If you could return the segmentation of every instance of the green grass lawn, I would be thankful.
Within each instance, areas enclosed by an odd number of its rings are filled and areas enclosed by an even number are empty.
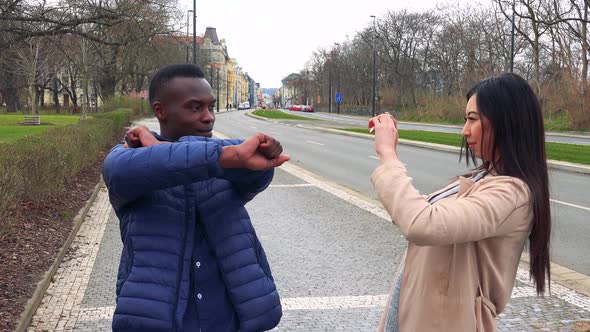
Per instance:
[[[403,121],[423,123],[454,125],[464,125],[463,114],[463,110],[451,113],[456,118],[450,119],[444,119],[425,116],[422,114],[418,115],[415,110],[408,110],[406,111],[398,112],[395,118],[399,121]],[[572,131],[570,121],[565,113],[555,115],[544,115],[544,126],[546,131]],[[582,129],[577,131],[585,132],[590,131]]]
[[[261,116],[266,118],[277,119],[298,120],[305,120],[316,121],[318,120],[307,117],[293,115],[277,110],[257,110],[253,112],[254,115]]]
[[[79,123],[80,115],[41,115],[41,119],[42,125],[22,125],[24,119],[22,114],[0,114],[0,143],[11,142],[27,136],[38,134],[52,128],[65,126]]]
[[[547,159],[590,165],[590,146],[584,145],[565,144],[561,143],[546,142]],[[445,133],[411,130],[399,130],[399,137],[404,139],[455,146],[461,147],[462,137],[460,134]],[[340,128],[340,130],[368,134],[367,129],[359,128]]]

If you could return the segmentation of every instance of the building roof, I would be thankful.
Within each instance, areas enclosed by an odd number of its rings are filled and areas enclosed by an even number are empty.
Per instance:
[[[296,73],[292,73],[286,77],[282,79],[282,83],[285,84],[293,80],[299,79],[301,75]]]
[[[212,42],[212,43],[216,45],[220,44],[216,31],[216,28],[212,27],[207,27],[206,30],[204,37],[205,38],[209,38]]]

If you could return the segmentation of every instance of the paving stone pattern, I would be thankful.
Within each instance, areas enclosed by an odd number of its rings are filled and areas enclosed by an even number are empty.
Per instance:
[[[340,191],[289,167],[277,170],[273,185],[246,206],[266,252],[282,299],[284,314],[277,331],[375,331],[379,323],[395,270],[405,248],[405,241],[386,219],[383,210],[366,204],[348,193]],[[115,282],[121,247],[118,221],[108,202],[108,194],[103,187],[57,273],[32,321],[28,331],[110,331],[115,302]],[[557,284],[552,285],[552,297],[536,298],[525,271],[519,270],[511,302],[499,318],[498,331],[569,331],[576,321],[590,318],[590,299]]]

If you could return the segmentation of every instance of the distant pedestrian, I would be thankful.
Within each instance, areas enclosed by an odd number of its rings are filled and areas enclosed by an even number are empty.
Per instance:
[[[479,158],[484,162],[471,173],[427,197],[423,196],[415,189],[404,165],[399,159],[396,150],[398,139],[397,121],[387,112],[370,120],[368,128],[375,128],[375,147],[382,164],[374,171],[371,179],[381,201],[401,233],[409,241],[406,253],[401,262],[380,330],[391,331],[471,331],[488,332],[496,330],[496,318],[505,308],[510,298],[522,251],[529,238],[530,274],[535,283],[537,294],[543,294],[550,280],[550,265],[549,248],[551,224],[543,119],[539,100],[525,80],[515,74],[504,74],[480,81],[467,94],[462,150],[469,164]]]
[[[224,140],[212,138],[215,99],[201,69],[193,64],[167,66],[156,73],[150,83],[149,98],[152,109],[159,122],[161,135],[153,134],[144,127],[133,128],[127,135],[127,144],[116,146],[105,159],[103,174],[109,193],[110,200],[119,219],[123,245],[116,287],[116,305],[112,325],[113,331],[257,331],[273,329],[278,323],[282,314],[279,296],[263,248],[257,237],[244,205],[269,185],[273,177],[273,169],[288,160],[279,142],[259,132],[246,140]]]

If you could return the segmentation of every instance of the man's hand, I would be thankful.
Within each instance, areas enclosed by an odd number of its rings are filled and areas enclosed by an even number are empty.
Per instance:
[[[159,144],[165,143],[166,142],[161,142],[156,139],[146,126],[139,126],[131,129],[126,133],[125,140],[125,147],[133,148],[144,147],[148,147]]]
[[[290,156],[281,154],[283,150],[279,142],[271,137],[261,133],[257,133],[239,145],[223,147],[223,151],[219,161],[222,168],[245,168],[253,170],[265,170],[279,166],[290,159]]]
[[[283,149],[279,141],[269,136],[262,134],[263,135],[267,138],[267,142],[261,143],[258,149],[267,159],[274,159],[279,157],[283,151]]]

